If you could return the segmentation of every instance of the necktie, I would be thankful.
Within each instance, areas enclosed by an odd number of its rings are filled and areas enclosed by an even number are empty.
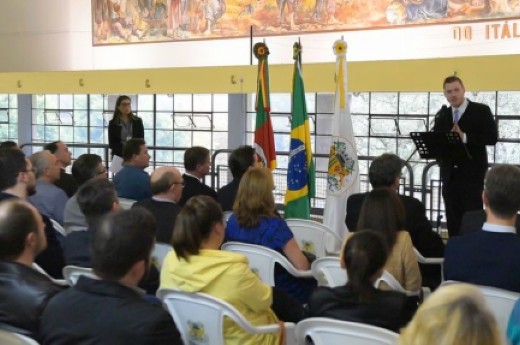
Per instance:
[[[453,124],[458,124],[459,118],[460,118],[459,114],[459,110],[458,109],[454,109],[453,113],[454,117],[453,122],[455,123]]]

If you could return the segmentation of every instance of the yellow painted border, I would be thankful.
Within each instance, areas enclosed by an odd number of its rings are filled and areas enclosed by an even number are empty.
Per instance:
[[[256,91],[257,66],[233,66],[229,67],[202,67],[158,69],[54,72],[0,73],[0,93],[24,93],[28,94],[51,93],[71,93],[76,94],[99,93],[115,94],[123,93],[252,93]],[[493,56],[438,59],[360,62],[348,62],[348,91],[441,91],[443,78],[456,72],[464,81],[468,90],[520,90],[520,55]],[[335,63],[324,63],[320,64],[304,64],[303,72],[306,92],[333,92],[335,87],[334,78]],[[291,92],[293,65],[270,65],[271,92]]]

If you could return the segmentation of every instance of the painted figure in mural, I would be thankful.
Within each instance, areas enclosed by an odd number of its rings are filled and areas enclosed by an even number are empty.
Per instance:
[[[109,11],[109,7],[108,0],[95,0],[94,7],[95,5],[94,12],[94,24],[95,40],[101,41],[105,41],[108,39],[108,35],[110,30],[110,19],[111,15]]]
[[[167,36],[173,38],[179,38],[180,24],[181,13],[180,0],[167,0]]]
[[[280,28],[284,23],[284,22],[288,24],[290,30],[295,30],[296,28],[294,20],[295,12],[298,7],[298,0],[276,0],[279,11],[279,20]],[[287,7],[287,14],[284,14],[286,5]]]
[[[409,21],[415,21],[431,19],[437,19],[441,18],[446,17],[448,4],[448,0],[408,0],[406,7],[407,16]]]
[[[206,22],[206,28],[203,34],[212,34],[212,27],[219,18],[224,14],[226,9],[226,5],[225,0],[204,0],[204,11]]]

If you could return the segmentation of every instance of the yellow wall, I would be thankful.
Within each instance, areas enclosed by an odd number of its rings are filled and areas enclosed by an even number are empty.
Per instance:
[[[96,93],[116,94],[121,93],[251,93],[256,91],[257,66],[237,66],[235,67],[215,67],[106,71],[19,73],[0,73],[0,93],[25,93],[29,94],[50,93],[73,93],[77,94]],[[348,91],[440,91],[443,78],[456,72],[464,81],[468,90],[520,90],[520,56],[516,55],[498,56],[438,59],[365,62],[348,62]],[[334,92],[334,63],[324,64],[304,64],[303,69],[306,92]],[[291,88],[292,65],[270,65],[270,78],[271,92],[290,92]]]

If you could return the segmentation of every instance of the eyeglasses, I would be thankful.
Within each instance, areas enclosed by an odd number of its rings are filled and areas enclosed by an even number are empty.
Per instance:
[[[107,170],[105,168],[104,170],[97,172],[96,175],[98,175],[107,174]]]
[[[120,106],[125,107],[130,107],[131,105],[131,103],[120,103]]]
[[[184,187],[185,185],[185,181],[181,181],[183,182],[173,182],[174,185],[180,185]]]
[[[28,169],[20,172],[26,172],[24,173],[31,172],[36,173],[36,170],[32,168],[33,169]]]

